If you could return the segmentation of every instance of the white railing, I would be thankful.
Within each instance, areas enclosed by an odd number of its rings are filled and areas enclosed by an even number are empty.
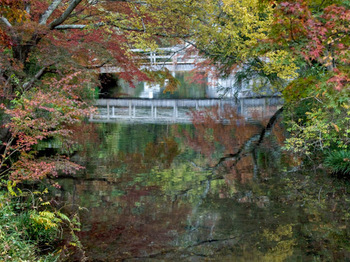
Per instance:
[[[155,50],[131,49],[131,52],[136,53],[140,53],[140,59],[144,60],[144,64],[142,65],[140,69],[145,69],[157,71],[166,68],[170,71],[174,72],[179,71],[190,71],[195,68],[195,64],[205,59],[197,55],[188,55],[187,50],[190,46],[177,45],[179,46],[175,46],[166,48],[159,48]],[[106,65],[100,69],[100,73],[117,73],[121,71],[120,67],[114,66],[110,66]]]
[[[217,106],[219,110],[223,110],[225,106],[233,107],[243,116],[248,118],[259,112],[260,115],[270,114],[277,110],[282,103],[280,98],[260,98],[258,99],[242,99],[238,101],[231,99],[98,99],[95,104],[98,109],[96,113],[90,116],[90,121],[113,121],[152,122],[165,122],[184,123],[191,121],[190,111],[199,110],[205,108]]]

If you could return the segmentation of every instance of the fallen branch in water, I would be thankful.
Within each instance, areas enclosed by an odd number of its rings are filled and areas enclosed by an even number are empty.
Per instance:
[[[251,137],[239,148],[237,152],[233,154],[229,154],[219,159],[218,163],[214,166],[211,168],[214,169],[214,170],[221,166],[224,162],[232,160],[236,162],[235,163],[234,166],[241,158],[243,156],[254,151],[262,142],[265,137],[268,133],[274,126],[276,122],[276,121],[283,111],[284,109],[282,106],[280,109],[275,112],[275,113],[270,119],[268,123],[265,128],[264,127],[260,133],[261,134],[256,134]]]
[[[183,257],[185,252],[188,252],[188,256],[192,256],[194,255],[204,257],[208,257],[208,256],[201,254],[196,254],[189,250],[188,249],[195,247],[199,247],[206,244],[217,243],[234,240],[238,242],[239,241],[241,240],[249,234],[250,234],[256,231],[251,230],[253,231],[251,231],[239,236],[232,237],[220,239],[210,239],[201,241],[192,245],[191,245],[184,247],[177,247],[171,248],[155,253],[144,256],[138,256],[130,257],[122,259],[122,261],[125,261],[137,259],[146,259],[155,258],[171,253],[175,253],[180,252]]]

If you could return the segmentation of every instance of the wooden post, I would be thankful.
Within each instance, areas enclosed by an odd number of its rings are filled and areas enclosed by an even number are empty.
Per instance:
[[[129,118],[132,118],[132,108],[131,101],[129,101]]]
[[[155,105],[154,110],[154,118],[157,118],[157,107]]]
[[[175,120],[178,116],[177,108],[177,104],[175,100],[174,102],[173,111],[173,119]]]
[[[107,118],[109,121],[110,117],[110,109],[109,100],[107,100]]]
[[[112,117],[115,117],[115,108],[116,107],[112,106]]]
[[[151,108],[151,117],[153,120],[154,116],[154,107],[152,103]]]
[[[134,105],[133,108],[133,118],[137,117],[136,116],[136,105]]]

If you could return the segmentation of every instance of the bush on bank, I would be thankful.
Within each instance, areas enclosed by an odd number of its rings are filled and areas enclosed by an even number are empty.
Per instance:
[[[79,230],[79,222],[76,216],[71,217],[71,218],[60,212],[57,208],[53,208],[49,202],[45,201],[45,195],[48,191],[46,189],[42,191],[30,191],[26,189],[21,190],[12,182],[1,182],[0,197],[0,261],[56,261],[65,257],[69,252],[69,247],[79,247],[80,244],[75,235],[74,232]],[[70,241],[62,245],[63,239]]]
[[[337,90],[335,85],[327,79],[331,79],[333,74],[325,71],[321,67],[304,73],[303,77],[291,82],[288,87],[284,90],[283,95],[286,103],[285,118],[285,122],[290,136],[286,140],[285,148],[297,154],[302,157],[318,161],[330,168],[332,172],[338,173],[340,172],[347,173],[350,169],[348,162],[342,160],[348,158],[344,155],[349,155],[350,137],[350,94],[349,85],[344,86],[342,90]]]

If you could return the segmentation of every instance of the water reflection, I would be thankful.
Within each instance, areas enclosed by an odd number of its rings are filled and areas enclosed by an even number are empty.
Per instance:
[[[178,88],[175,90],[169,90],[166,88],[166,84],[162,85],[153,83],[139,82],[134,83],[137,88],[131,88],[129,84],[125,81],[121,79],[114,79],[117,77],[109,75],[110,79],[113,83],[108,83],[104,78],[104,85],[106,85],[106,88],[102,89],[100,98],[134,97],[145,98],[158,98],[162,99],[173,98],[200,98],[217,97],[220,95],[214,91],[214,88],[210,88],[206,82],[202,81],[202,83],[195,82],[191,79],[193,78],[192,73],[188,72],[183,72],[179,71],[177,72],[172,72],[178,83]]]
[[[349,183],[335,180],[319,171],[313,172],[304,171],[290,172],[301,163],[282,152],[280,148],[284,133],[280,124],[276,122],[273,128],[264,133],[264,139],[260,139],[268,120],[258,117],[253,121],[247,122],[228,107],[223,113],[228,121],[223,124],[214,120],[218,113],[216,108],[194,114],[194,125],[88,124],[78,127],[80,140],[85,143],[73,160],[87,167],[84,172],[72,178],[61,179],[62,190],[56,194],[71,203],[88,209],[81,212],[83,230],[79,235],[90,261],[287,261],[345,261],[350,259],[349,232]]]

